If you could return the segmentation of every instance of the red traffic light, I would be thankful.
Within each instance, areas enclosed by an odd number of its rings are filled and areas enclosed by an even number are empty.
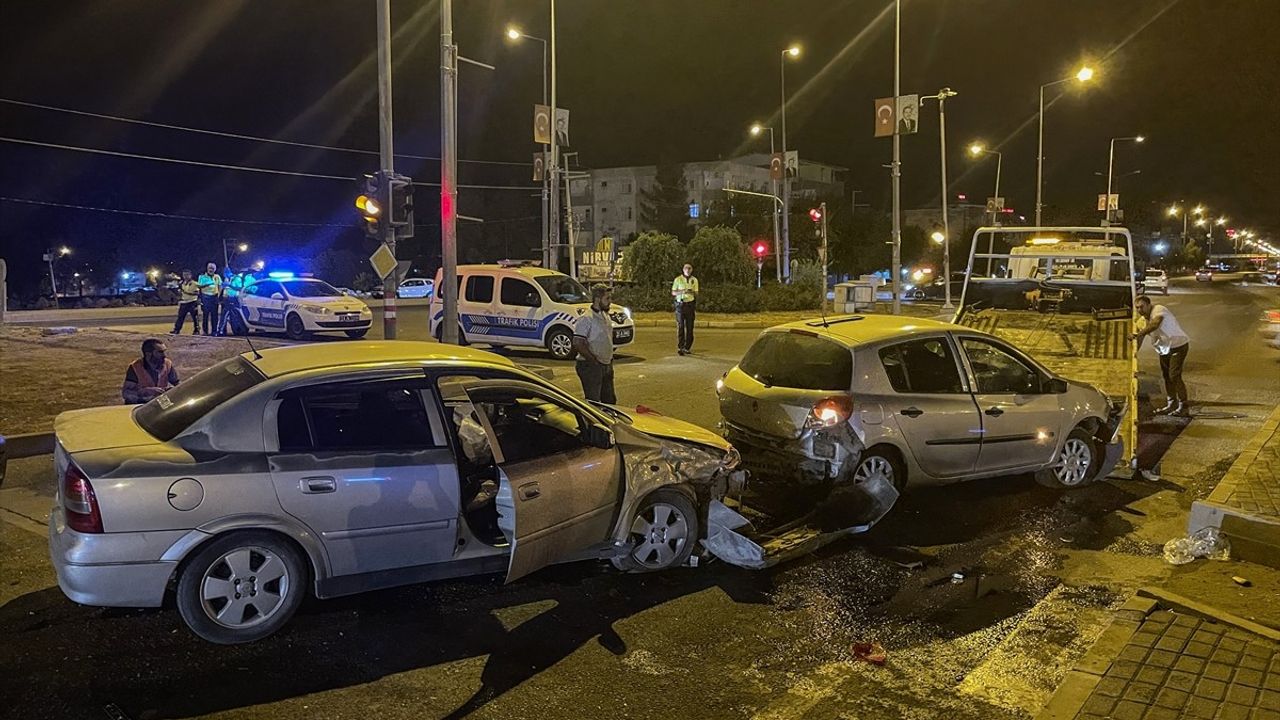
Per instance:
[[[818,208],[811,208],[808,213],[812,221],[816,223],[821,222],[822,218],[822,211]]]
[[[756,242],[753,246],[753,252],[757,258],[762,258],[766,255],[768,250],[767,245],[763,242]]]

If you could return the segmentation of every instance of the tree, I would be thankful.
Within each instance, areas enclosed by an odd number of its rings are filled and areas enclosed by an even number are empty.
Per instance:
[[[682,240],[689,237],[688,193],[684,175],[684,165],[676,163],[660,163],[657,167],[653,185],[649,188],[641,190],[640,215],[640,224],[643,229],[670,235]]]
[[[684,260],[685,249],[674,235],[650,231],[641,234],[627,246],[622,261],[623,276],[629,278],[638,285],[649,287],[669,286],[674,277],[680,273]]]
[[[368,292],[382,285],[373,274],[369,272],[363,271],[356,274],[352,280],[351,287],[355,290],[362,292]]]
[[[695,274],[703,284],[718,286],[733,285],[747,287],[754,283],[755,267],[750,251],[737,230],[722,226],[700,228],[689,243],[686,258],[694,267]]]

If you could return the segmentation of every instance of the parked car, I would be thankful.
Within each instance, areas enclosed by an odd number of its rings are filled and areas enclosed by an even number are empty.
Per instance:
[[[397,288],[397,298],[422,298],[431,297],[434,291],[434,281],[426,278],[409,278],[402,281]]]
[[[1280,349],[1280,309],[1270,309],[1263,311],[1260,321],[1259,333],[1268,346],[1276,349]]]
[[[464,342],[488,344],[492,346],[543,346],[557,359],[573,359],[577,353],[573,346],[573,326],[578,317],[589,311],[592,295],[583,285],[569,275],[531,265],[502,263],[489,265],[465,265],[457,267],[460,295],[458,299],[459,333]],[[609,311],[614,347],[632,343],[635,330],[630,310],[614,303]],[[437,292],[431,303],[431,334],[439,340],[442,334],[443,296]],[[443,283],[438,272],[437,285]]]
[[[1195,280],[1202,282],[1212,282],[1214,274],[1214,269],[1209,267],[1203,267],[1196,270],[1195,275]]]
[[[890,481],[900,491],[909,484],[935,484],[1031,471],[1042,484],[1058,487],[1080,487],[1108,473],[1123,451],[1117,433],[1124,411],[1092,386],[1058,377],[1016,348],[991,335],[962,326],[914,318],[851,315],[791,323],[767,329],[717,385],[721,415],[729,438],[758,482],[782,481],[810,485],[852,485],[870,481]]]
[[[1168,277],[1166,271],[1159,269],[1148,269],[1143,273],[1143,277],[1136,290],[1141,294],[1147,294],[1157,292],[1163,295],[1168,295]]]
[[[311,333],[340,331],[357,340],[367,334],[372,322],[372,312],[362,300],[345,294],[327,283],[319,279],[281,277],[256,281],[244,289],[240,296],[241,311],[249,331],[284,332],[292,339],[303,339]]]
[[[605,557],[624,571],[656,571],[683,565],[704,533],[709,501],[741,487],[737,452],[711,431],[656,414],[585,403],[504,358],[479,350],[403,341],[286,347],[246,353],[213,366],[142,406],[114,406],[64,412],[55,419],[55,469],[61,481],[49,522],[50,550],[59,585],[71,600],[93,606],[160,606],[171,589],[181,618],[196,635],[216,643],[237,643],[266,637],[284,625],[309,592],[322,599],[442,578],[503,571],[511,581],[556,562]]]

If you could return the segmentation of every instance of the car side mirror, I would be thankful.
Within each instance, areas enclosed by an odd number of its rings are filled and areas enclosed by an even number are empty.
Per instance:
[[[612,432],[606,428],[601,426],[592,424],[588,426],[584,434],[584,439],[588,445],[602,449],[608,449],[614,446],[614,440]]]
[[[272,293],[271,298],[277,300],[283,300],[284,298],[283,294],[277,292],[277,293]]]
[[[1049,378],[1045,380],[1043,387],[1046,393],[1053,394],[1062,394],[1067,392],[1069,388],[1067,381],[1059,378]]]

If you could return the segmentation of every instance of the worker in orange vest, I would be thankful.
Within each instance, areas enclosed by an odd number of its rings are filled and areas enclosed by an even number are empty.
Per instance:
[[[121,392],[125,404],[141,404],[149,401],[181,382],[171,361],[166,357],[167,347],[160,339],[150,338],[141,343],[142,356],[128,365]]]

